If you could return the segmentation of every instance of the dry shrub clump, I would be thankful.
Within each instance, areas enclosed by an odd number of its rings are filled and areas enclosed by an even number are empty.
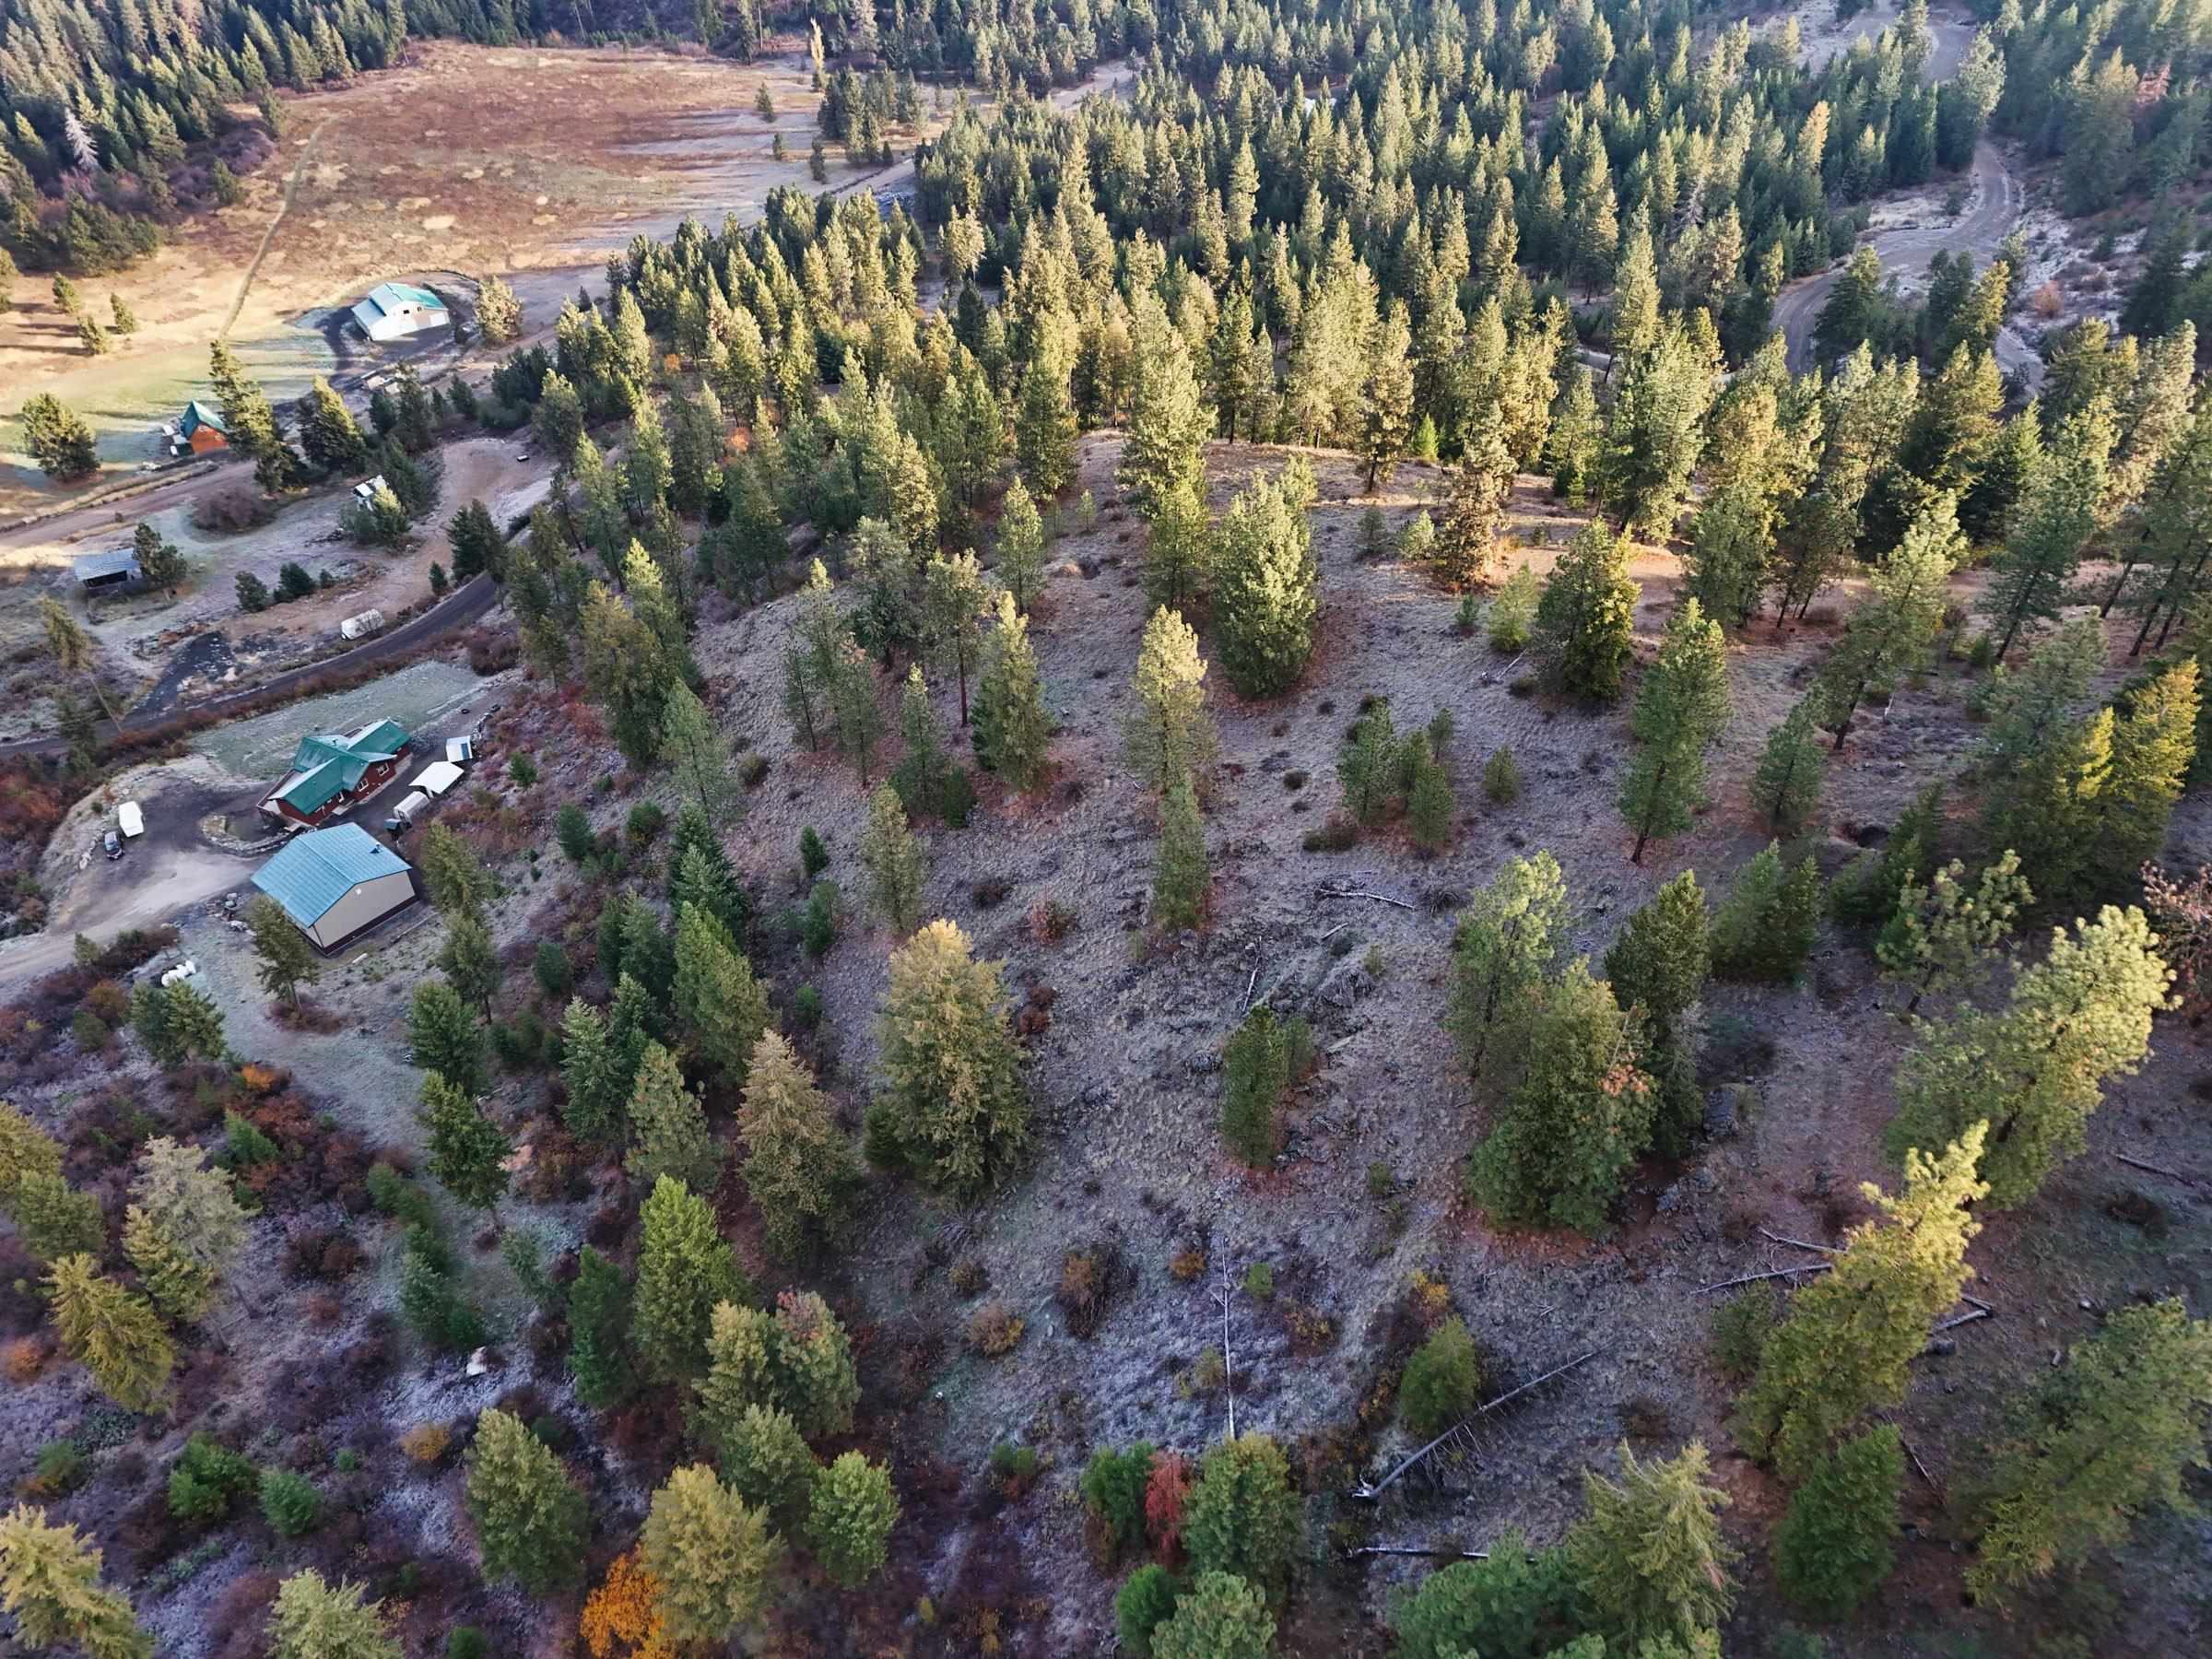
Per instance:
[[[4,1362],[0,1360],[0,1371],[12,1384],[24,1385],[35,1381],[42,1372],[51,1358],[53,1350],[44,1336],[19,1337],[6,1346]]]
[[[1066,1319],[1070,1333],[1079,1338],[1088,1338],[1095,1332],[1126,1277],[1119,1250],[1110,1242],[1074,1248],[1065,1253],[1056,1300]]]
[[[420,1465],[433,1465],[444,1455],[451,1442],[451,1431],[444,1424],[422,1423],[411,1427],[401,1435],[399,1441],[402,1450],[410,1460]]]
[[[1192,1282],[1205,1274],[1208,1265],[1208,1255],[1205,1249],[1197,1245],[1188,1245],[1177,1251],[1169,1262],[1169,1270],[1172,1277],[1182,1283]]]
[[[983,1357],[998,1357],[1009,1352],[1018,1344],[1025,1330],[1025,1322],[1003,1300],[994,1299],[977,1309],[969,1321],[967,1330],[969,1343],[973,1350]]]

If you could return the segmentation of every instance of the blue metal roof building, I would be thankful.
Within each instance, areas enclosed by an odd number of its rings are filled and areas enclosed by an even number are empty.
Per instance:
[[[324,949],[333,949],[415,899],[411,865],[357,825],[346,824],[300,834],[253,876],[253,885],[276,900],[308,937]]]

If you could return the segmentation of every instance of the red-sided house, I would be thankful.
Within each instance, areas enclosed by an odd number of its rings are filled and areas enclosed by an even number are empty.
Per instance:
[[[347,736],[326,735],[302,737],[296,752],[290,772],[261,804],[264,813],[285,823],[317,827],[375,793],[394,776],[411,742],[406,731],[391,720],[380,720]]]

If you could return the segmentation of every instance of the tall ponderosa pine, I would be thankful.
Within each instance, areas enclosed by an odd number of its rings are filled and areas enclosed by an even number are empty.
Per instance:
[[[1127,752],[1141,779],[1151,789],[1166,792],[1179,781],[1201,771],[1214,758],[1218,743],[1206,704],[1205,680],[1207,665],[1199,651],[1197,636],[1179,614],[1163,606],[1156,608],[1143,633],[1134,682],[1135,706],[1128,719],[1125,734]]]
[[[674,771],[678,789],[712,825],[727,826],[741,800],[730,770],[728,746],[712,717],[680,677],[668,687],[663,708],[658,753]]]
[[[697,1096],[687,1086],[676,1057],[659,1042],[646,1042],[627,1108],[633,1141],[624,1161],[629,1176],[642,1183],[672,1179],[692,1191],[711,1194],[719,1182],[724,1153],[711,1132]]]
[[[2113,1312],[2106,1326],[2076,1347],[2068,1366],[2045,1374],[2018,1415],[2022,1428],[2001,1446],[1976,1506],[1981,1557],[1967,1573],[1966,1585],[1975,1595],[2001,1601],[2030,1582],[2124,1541],[2131,1521],[2146,1507],[2186,1509],[2185,1472],[2206,1463],[2206,1413],[2212,1408],[2212,1322],[2190,1319],[2178,1299]]]
[[[1546,580],[1536,612],[1535,642],[1554,675],[1566,690],[1586,700],[1609,702],[1618,697],[1632,653],[1632,621],[1640,588],[1627,571],[1627,546],[1600,520],[1593,520],[1561,556]]]
[[[1820,724],[1835,732],[1835,746],[1840,751],[1859,704],[1869,690],[1925,668],[1944,614],[1948,577],[1966,544],[1958,527],[1953,498],[1940,497],[1914,519],[1903,541],[1877,569],[1866,597],[1851,617],[1843,638],[1823,665],[1812,697],[1818,707]]]
[[[1785,871],[1779,843],[1773,841],[1739,870],[1715,916],[1711,936],[1714,976],[1731,981],[1783,982],[1794,977],[1811,948],[1819,923],[1821,885],[1816,862],[1809,853]]]
[[[1810,699],[1799,699],[1783,720],[1771,729],[1747,790],[1751,803],[1777,833],[1791,833],[1803,826],[1818,802],[1826,762],[1826,749],[1815,735],[1814,711]]]
[[[1876,956],[1882,967],[1910,994],[1901,1012],[1912,1016],[1926,994],[1950,995],[1967,992],[1983,981],[2008,947],[2019,915],[2034,901],[2032,892],[2018,873],[2018,856],[2009,850],[1982,870],[1970,890],[1963,864],[1955,859],[1924,883],[1909,877],[1900,893],[1893,914],[1877,942]]]
[[[688,899],[678,905],[672,1004],[677,1017],[689,1035],[688,1052],[717,1068],[733,1086],[743,1086],[747,1061],[770,1020],[768,996],[746,956],[736,948],[722,921]],[[686,857],[703,860],[704,855],[695,849]]]
[[[1966,1006],[1945,1026],[1929,1028],[1900,1065],[1897,1112],[1884,1136],[1892,1157],[1943,1144],[1974,1125],[1987,1126],[1979,1171],[1993,1206],[2014,1207],[2031,1198],[2054,1167],[2087,1147],[2086,1124],[2101,1102],[2106,1079],[2132,1075],[2148,1054],[2153,1015],[2169,1007],[2172,979],[2142,912],[2105,906],[2094,922],[2077,921],[2072,935],[2054,929],[2048,956],[2018,975],[2004,1009],[1994,1014]]]
[[[1177,487],[1199,488],[1203,482],[1204,445],[1216,428],[1215,413],[1207,404],[1182,336],[1170,323],[1163,309],[1153,301],[1135,321],[1128,430],[1117,475],[1139,512],[1148,518]]]
[[[631,1333],[636,1355],[650,1376],[670,1380],[694,1374],[703,1367],[711,1316],[717,1304],[752,1300],[753,1291],[718,1230],[711,1206],[678,1182],[664,1176],[658,1179],[640,1211],[641,1233]]]
[[[1753,1382],[1740,1400],[1737,1436],[1746,1450],[1793,1483],[1801,1482],[1868,1411],[1902,1399],[1912,1362],[1924,1347],[1933,1321],[1955,1302],[1972,1272],[1964,1264],[1965,1248],[1979,1230],[1965,1207],[1988,1191],[1973,1173],[1983,1153],[1983,1131],[1978,1123],[1938,1155],[1907,1152],[1903,1195],[1893,1198],[1869,1183],[1861,1190],[1882,1215],[1850,1230],[1830,1271],[1796,1292],[1788,1315],[1765,1342]]]
[[[1692,871],[1686,870],[1667,883],[1630,918],[1605,959],[1606,972],[1620,1007],[1644,1019],[1646,1065],[1655,1088],[1654,1139],[1663,1151],[1678,1155],[1702,1124],[1703,1096],[1696,1082],[1697,1008],[1711,966],[1708,904]]]
[[[628,1397],[637,1383],[630,1348],[631,1286],[620,1268],[587,1243],[579,1253],[577,1276],[568,1290],[567,1308],[571,1344],[567,1365],[580,1400],[593,1408],[606,1408]]]
[[[1160,838],[1157,853],[1151,916],[1155,926],[1177,930],[1194,927],[1203,920],[1210,881],[1203,823],[1194,787],[1187,772],[1168,789],[1160,805]]]
[[[1318,576],[1307,512],[1316,494],[1313,475],[1301,460],[1294,459],[1272,477],[1256,480],[1233,500],[1218,524],[1214,584],[1214,621],[1218,656],[1232,686],[1245,697],[1269,697],[1289,689],[1301,675],[1312,650],[1312,628],[1318,614]]]
[[[1453,978],[1445,1019],[1469,1073],[1482,1078],[1501,1034],[1518,1026],[1525,1003],[1555,964],[1567,936],[1569,904],[1561,868],[1547,851],[1509,861],[1487,887],[1476,893],[1454,933]]]
[[[859,1179],[859,1171],[847,1139],[837,1127],[830,1106],[789,1041],[776,1031],[764,1031],[751,1056],[735,1127],[745,1149],[741,1169],[746,1187],[760,1215],[768,1242],[781,1256],[795,1256],[836,1226],[845,1195]]]
[[[1579,959],[1558,979],[1533,991],[1508,1038],[1513,1083],[1490,1128],[1469,1158],[1468,1189],[1477,1203],[1507,1226],[1566,1226],[1594,1232],[1602,1229],[1628,1167],[1649,1141],[1655,1106],[1651,1078],[1640,1068],[1637,1022],[1620,1009],[1608,984],[1594,979]]]
[[[1905,1459],[1898,1429],[1881,1424],[1848,1441],[1817,1463],[1809,1478],[1793,1496],[1774,1537],[1776,1572],[1785,1598],[1799,1610],[1826,1620],[1846,1617],[1884,1583],[1892,1571]]]
[[[1617,1449],[1622,1474],[1618,1483],[1594,1472],[1584,1474],[1585,1514],[1569,1532],[1562,1547],[1568,1569],[1590,1603],[1609,1651],[1645,1651],[1640,1644],[1665,1642],[1692,1652],[1726,1620],[1736,1585],[1730,1572],[1736,1555],[1722,1535],[1717,1512],[1731,1501],[1711,1480],[1707,1448],[1696,1440],[1665,1463],[1641,1463],[1625,1441]]]
[[[976,689],[971,732],[978,760],[1018,790],[1031,791],[1044,782],[1050,765],[1050,745],[1053,725],[1044,703],[1042,686],[1034,652],[1028,639],[1028,619],[1018,611],[1012,594],[1002,591],[997,597],[995,625],[985,644],[982,675]]]
[[[428,1135],[428,1169],[462,1205],[492,1209],[508,1190],[509,1172],[505,1165],[514,1150],[511,1139],[477,1106],[474,1099],[434,1069],[424,1077],[418,1117]]]
[[[488,1581],[512,1576],[529,1594],[540,1594],[578,1576],[589,1528],[585,1499],[552,1451],[514,1415],[488,1407],[480,1413],[467,1457],[465,1505],[475,1526]]]
[[[1980,604],[1997,636],[1996,660],[2001,664],[2023,629],[2041,620],[2056,620],[2077,574],[2083,547],[2099,527],[2107,485],[2107,470],[2116,436],[2111,404],[2100,395],[2065,422],[2031,484],[2017,522],[2002,544],[1993,564],[1993,579]]]
[[[878,1024],[882,1088],[874,1115],[903,1156],[931,1182],[971,1201],[997,1182],[1027,1146],[1030,1103],[1005,998],[1002,961],[975,962],[968,936],[953,923],[940,919],[925,924],[890,956],[888,987]]]
[[[1697,599],[1688,599],[1665,629],[1657,657],[1641,683],[1630,725],[1640,746],[1620,798],[1621,808],[1637,835],[1630,861],[1638,863],[1653,834],[1670,835],[1688,828],[1694,809],[1703,803],[1705,751],[1721,732],[1728,714],[1725,642],[1720,624],[1705,618]]]
[[[1440,579],[1448,586],[1459,590],[1488,581],[1515,476],[1514,459],[1506,445],[1495,404],[1486,404],[1477,414],[1459,465],[1452,475],[1449,509],[1438,531],[1431,554]]]

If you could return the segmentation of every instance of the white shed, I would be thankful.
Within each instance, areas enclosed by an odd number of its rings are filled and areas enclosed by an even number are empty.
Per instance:
[[[430,805],[430,796],[418,790],[408,794],[394,810],[393,816],[400,824],[411,824],[415,817]]]
[[[141,807],[136,801],[126,801],[118,807],[118,826],[124,838],[134,838],[144,833],[145,826]]]
[[[457,764],[466,763],[474,760],[473,739],[467,735],[447,739],[444,746],[446,760]]]
[[[431,797],[441,796],[463,778],[463,769],[450,761],[441,760],[429,765],[412,782],[411,789],[427,793]]]

